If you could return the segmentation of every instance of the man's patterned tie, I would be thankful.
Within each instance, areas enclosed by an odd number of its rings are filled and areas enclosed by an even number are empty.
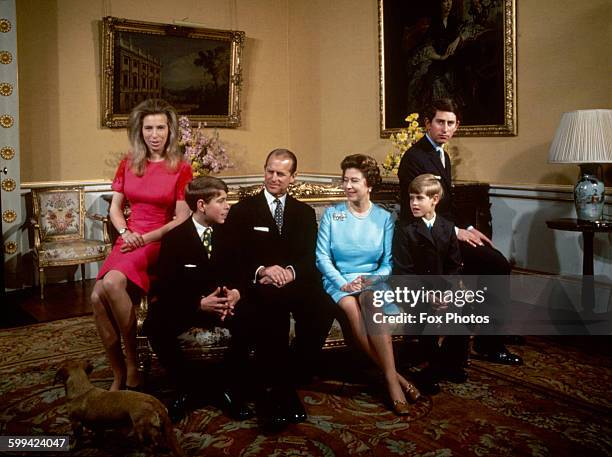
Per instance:
[[[210,259],[212,251],[212,229],[211,227],[207,227],[204,232],[202,236],[202,242],[207,252],[209,260]]]
[[[283,221],[283,209],[282,202],[277,198],[275,198],[273,202],[277,205],[276,206],[274,213],[274,219],[278,228],[279,233],[281,233],[282,229]]]

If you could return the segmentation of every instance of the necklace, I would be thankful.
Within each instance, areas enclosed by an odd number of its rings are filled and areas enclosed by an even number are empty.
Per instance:
[[[373,205],[371,201],[368,201],[368,208],[364,211],[358,211],[348,203],[347,204],[349,210],[353,216],[359,219],[363,219],[367,217],[370,213],[372,209]]]

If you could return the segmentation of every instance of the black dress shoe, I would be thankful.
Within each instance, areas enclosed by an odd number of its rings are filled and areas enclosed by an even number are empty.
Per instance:
[[[426,368],[422,370],[411,375],[416,386],[421,393],[427,395],[435,395],[440,392],[439,379],[438,375],[430,368]]]
[[[298,369],[295,369],[293,376],[293,381],[295,385],[300,386],[305,386],[313,383],[316,377],[315,374],[310,371]]]
[[[264,432],[269,433],[277,433],[283,430],[288,424],[285,414],[284,402],[282,400],[282,396],[277,389],[268,388],[261,393],[256,403],[256,412],[261,426]]]
[[[188,394],[184,393],[179,393],[173,400],[169,408],[168,407],[169,416],[172,422],[175,423],[179,421],[189,412],[191,408],[192,402]]]
[[[222,394],[222,401],[223,407],[231,418],[242,421],[250,418],[254,416],[254,412],[244,399],[243,395],[231,389],[226,389]]]
[[[284,394],[283,403],[284,415],[288,422],[297,424],[303,422],[307,420],[307,415],[305,409],[301,400],[295,389],[291,388],[287,388]]]
[[[506,344],[515,345],[522,345],[526,344],[526,340],[524,336],[518,335],[509,335],[505,336],[505,342]]]
[[[510,352],[504,348],[503,350],[488,352],[477,353],[476,358],[494,363],[498,363],[508,365],[518,366],[523,364],[523,359],[519,356]]]
[[[468,379],[468,374],[466,370],[461,367],[456,367],[454,368],[448,368],[443,370],[440,374],[440,378],[447,380],[452,383],[460,384],[465,383]]]

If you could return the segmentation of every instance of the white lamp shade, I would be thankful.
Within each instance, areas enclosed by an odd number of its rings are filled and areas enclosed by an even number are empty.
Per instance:
[[[564,113],[559,124],[549,151],[549,163],[605,163],[612,162],[612,109],[593,109],[591,110],[580,110]]]

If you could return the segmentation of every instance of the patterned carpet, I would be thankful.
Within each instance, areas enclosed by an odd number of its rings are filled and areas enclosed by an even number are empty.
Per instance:
[[[513,368],[474,361],[469,370],[471,379],[463,385],[444,384],[442,394],[417,403],[410,417],[400,418],[389,412],[381,400],[381,391],[355,376],[352,383],[340,381],[350,370],[344,356],[334,363],[339,376],[326,378],[302,389],[300,393],[309,413],[309,420],[303,424],[291,426],[279,435],[263,435],[254,420],[237,422],[225,417],[219,409],[209,406],[197,410],[176,425],[177,436],[187,455],[228,456],[338,456],[347,455],[370,456],[601,456],[612,455],[612,362],[610,358],[563,346],[545,339],[529,338],[526,345],[514,348],[526,359],[523,367]],[[71,435],[71,430],[67,419],[63,388],[53,383],[56,368],[64,359],[89,359],[95,367],[91,377],[96,386],[109,387],[110,372],[90,316],[0,331],[0,435]],[[108,431],[101,442],[88,433],[81,446],[69,455],[96,456],[138,456],[154,454],[140,450],[134,438],[125,436],[118,431]],[[164,400],[164,382],[155,366],[150,381],[155,392]],[[217,375],[213,368],[201,373],[204,383]]]

